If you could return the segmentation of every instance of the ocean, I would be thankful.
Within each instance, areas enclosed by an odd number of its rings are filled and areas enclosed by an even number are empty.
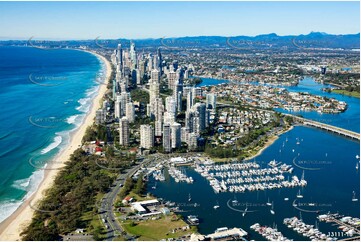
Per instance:
[[[104,76],[105,66],[97,57],[87,52],[65,49],[51,50],[28,47],[0,47],[0,78],[2,87],[0,91],[0,104],[2,108],[0,116],[0,138],[2,146],[0,153],[0,222],[12,214],[28,196],[35,192],[43,177],[48,162],[62,162],[52,159],[69,143],[70,135],[82,122],[99,87],[98,79]]]

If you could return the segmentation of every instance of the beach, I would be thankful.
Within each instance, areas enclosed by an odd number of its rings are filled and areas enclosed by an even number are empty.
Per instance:
[[[71,135],[70,141],[68,145],[54,158],[55,162],[47,166],[44,172],[44,178],[35,193],[34,193],[27,199],[23,203],[15,212],[0,224],[0,240],[9,240],[13,241],[17,240],[21,240],[20,234],[25,227],[30,223],[35,210],[28,205],[32,204],[33,205],[38,203],[44,197],[45,193],[53,184],[55,178],[62,167],[64,167],[65,163],[73,152],[81,146],[83,137],[86,131],[87,127],[93,124],[96,112],[101,106],[101,102],[107,90],[107,81],[105,83],[100,85],[98,91],[97,96],[93,99],[91,107],[79,128],[74,131]],[[98,57],[101,61],[105,63],[106,69],[105,78],[108,80],[111,74],[111,64],[102,56],[93,52],[86,51]]]
[[[246,158],[245,160],[252,160],[258,156],[262,154],[262,152],[272,145],[279,137],[280,135],[288,132],[293,129],[294,126],[290,126],[287,130],[282,131],[268,138],[267,142],[264,145],[260,150],[258,150],[256,154],[252,156]]]

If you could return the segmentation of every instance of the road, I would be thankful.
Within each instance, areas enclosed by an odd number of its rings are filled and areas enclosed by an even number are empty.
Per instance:
[[[106,240],[111,241],[115,238],[121,235],[128,239],[131,239],[131,236],[127,235],[123,230],[118,222],[114,213],[114,209],[113,204],[115,203],[117,196],[122,188],[120,184],[124,185],[126,179],[131,176],[143,165],[148,163],[145,161],[131,168],[127,169],[120,174],[119,175],[116,180],[112,185],[109,192],[105,194],[101,201],[99,208],[100,218],[103,222],[104,225],[107,229]]]

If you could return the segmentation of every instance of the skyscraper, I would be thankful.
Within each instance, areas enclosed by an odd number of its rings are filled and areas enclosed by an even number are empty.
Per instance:
[[[147,149],[149,149],[153,147],[154,145],[154,131],[152,126],[150,125],[141,125],[140,128],[140,147]]]
[[[177,105],[176,101],[172,96],[168,96],[165,101],[166,103],[166,108],[167,112],[172,113],[173,116],[175,116],[177,112]]]
[[[117,51],[117,55],[116,53],[117,59],[117,63],[119,66],[121,72],[123,65],[123,52],[121,44],[118,44]]]
[[[189,92],[187,96],[187,111],[191,109],[193,105],[194,99],[193,101],[194,96],[193,98],[193,92]]]
[[[155,122],[155,136],[158,137],[162,137],[163,133],[162,132],[163,124],[162,120],[158,120],[156,121]]]
[[[118,119],[122,117],[122,112],[121,101],[121,97],[118,93],[116,96],[116,99],[114,105],[114,118]]]
[[[131,42],[129,55],[130,55],[131,64],[131,68],[133,69],[137,68],[137,58],[135,46],[134,42]]]
[[[124,117],[120,119],[119,124],[119,142],[121,146],[128,146],[129,144],[129,122],[127,118],[128,117]]]
[[[155,99],[159,97],[160,90],[159,89],[159,83],[155,81],[152,80],[150,84],[150,104],[152,104],[155,100]]]
[[[181,147],[181,125],[178,123],[173,123],[171,126],[171,144],[172,148],[177,148]]]
[[[106,110],[104,108],[100,108],[102,109],[98,109],[96,112],[96,116],[95,121],[96,124],[104,124],[106,119]]]
[[[126,115],[126,108],[127,102],[128,104],[131,100],[131,97],[129,92],[122,92],[120,95],[121,106],[121,110],[120,115],[122,116]]]
[[[171,152],[171,130],[170,125],[169,123],[165,123],[163,126],[163,144],[164,152],[168,153]]]
[[[162,70],[163,64],[163,62],[160,48],[159,47],[157,53],[158,61],[157,59],[158,65],[158,69],[160,73],[161,76],[163,73],[163,68]]]
[[[198,134],[206,128],[206,104],[204,103],[196,103],[193,108],[196,112],[196,114],[198,117],[198,124],[196,126],[196,133]]]
[[[216,95],[212,93],[210,93],[206,95],[206,108],[209,109],[216,109]]]
[[[168,73],[167,78],[168,76],[168,88],[174,90],[174,86],[175,86],[178,79],[177,74],[177,73],[172,70]]]
[[[160,82],[160,73],[157,69],[153,69],[151,72],[151,78],[154,83],[154,81],[158,83]]]
[[[129,122],[129,123],[133,123],[135,119],[135,108],[133,103],[131,102],[130,102],[126,104],[126,116]]]

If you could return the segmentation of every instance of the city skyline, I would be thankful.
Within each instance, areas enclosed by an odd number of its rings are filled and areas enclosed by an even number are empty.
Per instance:
[[[93,39],[99,36],[103,39],[114,39],[121,38],[138,39],[191,36],[254,36],[262,34],[275,33],[280,36],[306,34],[313,32],[325,32],[331,34],[352,34],[359,33],[359,2],[104,2],[91,2],[85,5],[80,2],[0,2],[0,28],[3,30],[0,39],[28,39],[33,36],[40,39],[75,40]]]

